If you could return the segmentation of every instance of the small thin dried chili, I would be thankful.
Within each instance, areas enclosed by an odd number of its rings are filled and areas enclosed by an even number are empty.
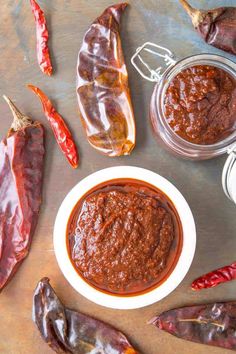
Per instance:
[[[4,288],[13,276],[24,259],[28,254],[31,242],[37,223],[41,201],[41,196],[44,154],[44,130],[42,126],[39,122],[34,122],[29,118],[21,113],[8,98],[4,96],[12,111],[14,116],[14,120],[7,137],[0,144],[0,291]]]
[[[223,267],[208,273],[200,277],[193,282],[191,286],[193,290],[199,290],[214,287],[222,283],[230,281],[236,279],[236,262],[230,265]]]
[[[33,305],[33,319],[46,343],[57,353],[88,354],[97,354],[101,353],[106,354],[138,354],[122,333],[105,323],[83,314],[66,308],[60,301],[50,284],[48,278],[43,278],[38,284],[34,292]]]
[[[47,75],[51,76],[52,72],[52,67],[48,45],[49,34],[47,28],[46,19],[43,11],[40,7],[35,0],[30,0],[31,8],[34,15],[36,26],[37,49],[37,56],[39,65],[42,72]]]
[[[82,46],[79,53],[77,71],[77,94],[81,119],[89,142],[95,149],[106,155],[111,157],[130,154],[135,145],[135,124],[131,99],[128,81],[128,75],[123,55],[119,30],[120,30],[120,18],[127,5],[126,3],[121,3],[110,7],[105,10],[102,15],[95,20],[86,33],[84,37]]]
[[[38,88],[32,85],[28,85],[28,88],[32,90],[40,99],[42,103],[45,115],[47,118],[50,124],[57,142],[63,153],[73,168],[78,168],[79,159],[77,149],[71,133],[65,122],[59,113],[56,111],[51,102],[45,94]]]
[[[189,4],[186,0],[180,0],[180,2],[192,20],[193,25],[205,42],[213,46],[230,53],[236,54],[236,7],[223,7],[207,10],[199,10],[192,7]]]
[[[214,303],[206,305],[202,305],[179,308],[164,312],[150,321],[154,325],[159,329],[163,330],[177,337],[190,341],[229,349],[236,350],[236,302],[229,302],[227,303]]]

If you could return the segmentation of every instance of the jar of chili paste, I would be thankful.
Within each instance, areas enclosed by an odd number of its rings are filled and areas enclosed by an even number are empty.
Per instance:
[[[172,52],[166,48],[147,42],[137,50],[131,60],[132,63],[142,77],[152,82],[156,82],[150,105],[150,118],[154,132],[160,143],[171,152],[180,157],[193,160],[204,160],[216,157],[227,152],[236,141],[236,64],[230,60],[221,56],[212,54],[200,54],[190,56],[178,61],[175,60]],[[149,53],[163,59],[162,64],[154,71],[143,58],[144,53]]]

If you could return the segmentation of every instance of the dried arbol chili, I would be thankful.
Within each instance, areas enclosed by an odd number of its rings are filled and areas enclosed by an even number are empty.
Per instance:
[[[68,127],[63,119],[60,114],[56,111],[51,102],[45,94],[38,88],[32,85],[28,85],[28,88],[32,90],[40,99],[42,103],[45,115],[47,118],[50,124],[57,142],[63,153],[73,168],[78,168],[79,159],[76,145],[74,141],[71,133]]]
[[[78,312],[66,308],[60,301],[50,284],[48,278],[43,278],[38,284],[34,292],[33,305],[33,319],[46,343],[57,353],[88,354],[97,354],[101,353],[106,354],[138,354],[122,333],[105,323]]]
[[[35,0],[30,0],[31,8],[34,15],[36,26],[37,51],[37,56],[39,65],[42,72],[47,75],[51,76],[52,72],[52,66],[51,62],[49,49],[48,44],[49,35],[47,27],[46,20],[43,10],[40,7]]]
[[[236,7],[223,7],[207,10],[199,10],[192,7],[189,4],[186,0],[180,0],[180,2],[184,8],[191,18],[194,27],[205,41],[207,43],[213,46],[230,53],[236,54]]]
[[[38,219],[41,197],[44,154],[44,130],[41,124],[37,121],[33,122],[30,118],[22,114],[8,98],[4,96],[10,107],[14,116],[14,120],[8,135],[0,144],[0,291],[4,288],[13,276],[24,259],[27,256]]]
[[[117,156],[130,154],[135,144],[135,125],[128,81],[128,76],[122,50],[119,30],[120,24],[120,16],[128,4],[122,3],[107,8],[102,15],[95,20],[86,33],[84,37],[82,46],[79,53],[77,72],[77,92],[80,115],[89,143],[97,150],[109,156]]]
[[[223,267],[208,273],[200,277],[193,282],[191,286],[193,290],[199,290],[214,287],[222,283],[230,281],[236,279],[236,262],[235,262],[230,265]]]
[[[214,303],[206,305],[202,305],[179,308],[164,312],[150,321],[154,325],[158,328],[180,338],[191,341],[204,344],[221,347],[223,348],[236,350],[236,302],[230,302],[226,303]]]

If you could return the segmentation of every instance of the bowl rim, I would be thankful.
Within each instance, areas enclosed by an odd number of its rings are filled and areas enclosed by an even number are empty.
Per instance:
[[[80,181],[69,191],[58,210],[54,226],[53,236],[54,250],[59,267],[67,280],[74,289],[89,300],[99,305],[115,309],[134,309],[147,306],[159,301],[171,293],[182,282],[190,267],[195,254],[196,244],[196,229],[194,219],[190,208],[186,200],[177,188],[165,178],[154,172],[143,168],[132,166],[117,166],[103,169],[91,174]],[[183,232],[183,243],[182,250],[176,265],[169,277],[159,286],[143,294],[127,297],[123,296],[111,295],[98,290],[88,284],[76,271],[72,264],[67,251],[66,238],[67,224],[72,211],[79,199],[83,197],[88,191],[104,182],[119,178],[136,179],[150,184],[164,192],[172,201],[179,215],[182,224]]]

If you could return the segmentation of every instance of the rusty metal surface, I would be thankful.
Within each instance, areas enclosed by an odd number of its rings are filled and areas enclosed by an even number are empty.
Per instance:
[[[177,0],[129,0],[131,5],[124,16],[122,34],[124,50],[129,72],[137,126],[137,146],[130,157],[111,159],[100,155],[89,146],[84,136],[78,115],[75,91],[75,75],[77,55],[83,35],[89,25],[111,2],[107,0],[64,0],[38,1],[44,8],[49,21],[49,28],[52,35],[51,46],[53,54],[53,64],[57,71],[51,79],[41,74],[36,61],[35,48],[35,31],[34,22],[28,2],[24,0],[1,0],[0,45],[0,95],[6,94],[13,98],[19,107],[29,115],[44,122],[47,129],[47,149],[44,190],[44,198],[39,223],[34,237],[30,254],[12,281],[0,296],[0,354],[52,353],[41,339],[31,319],[32,293],[38,280],[44,276],[48,276],[62,300],[70,307],[95,316],[114,325],[125,332],[135,346],[144,354],[205,354],[230,353],[230,351],[193,344],[172,337],[146,324],[147,320],[155,314],[173,307],[220,300],[235,300],[236,283],[232,282],[211,290],[195,293],[191,291],[189,284],[198,275],[235,260],[236,238],[235,232],[236,228],[235,207],[224,195],[221,185],[221,175],[225,157],[205,162],[188,162],[176,158],[160,148],[153,137],[148,117],[149,105],[153,84],[146,82],[135,72],[130,63],[131,56],[139,45],[148,40],[167,46],[180,58],[199,52],[223,53],[203,43],[193,29],[188,17],[183,11]],[[197,249],[192,267],[182,283],[175,291],[162,301],[146,308],[129,311],[114,311],[92,304],[74,291],[64,278],[58,267],[53,253],[52,234],[55,217],[59,206],[67,192],[82,178],[99,169],[116,165],[134,165],[150,169],[164,176],[176,185],[187,199],[192,209],[197,227]],[[59,150],[42,112],[39,102],[26,87],[27,83],[35,84],[44,89],[54,101],[61,114],[65,117],[73,131],[81,153],[81,166],[77,171],[73,171]],[[4,101],[0,99],[0,134],[2,139],[10,124],[11,115]],[[200,1],[194,0],[191,4],[206,7],[213,7],[224,5],[235,5],[235,1],[221,0]],[[228,57],[236,61],[235,57],[225,54]]]

